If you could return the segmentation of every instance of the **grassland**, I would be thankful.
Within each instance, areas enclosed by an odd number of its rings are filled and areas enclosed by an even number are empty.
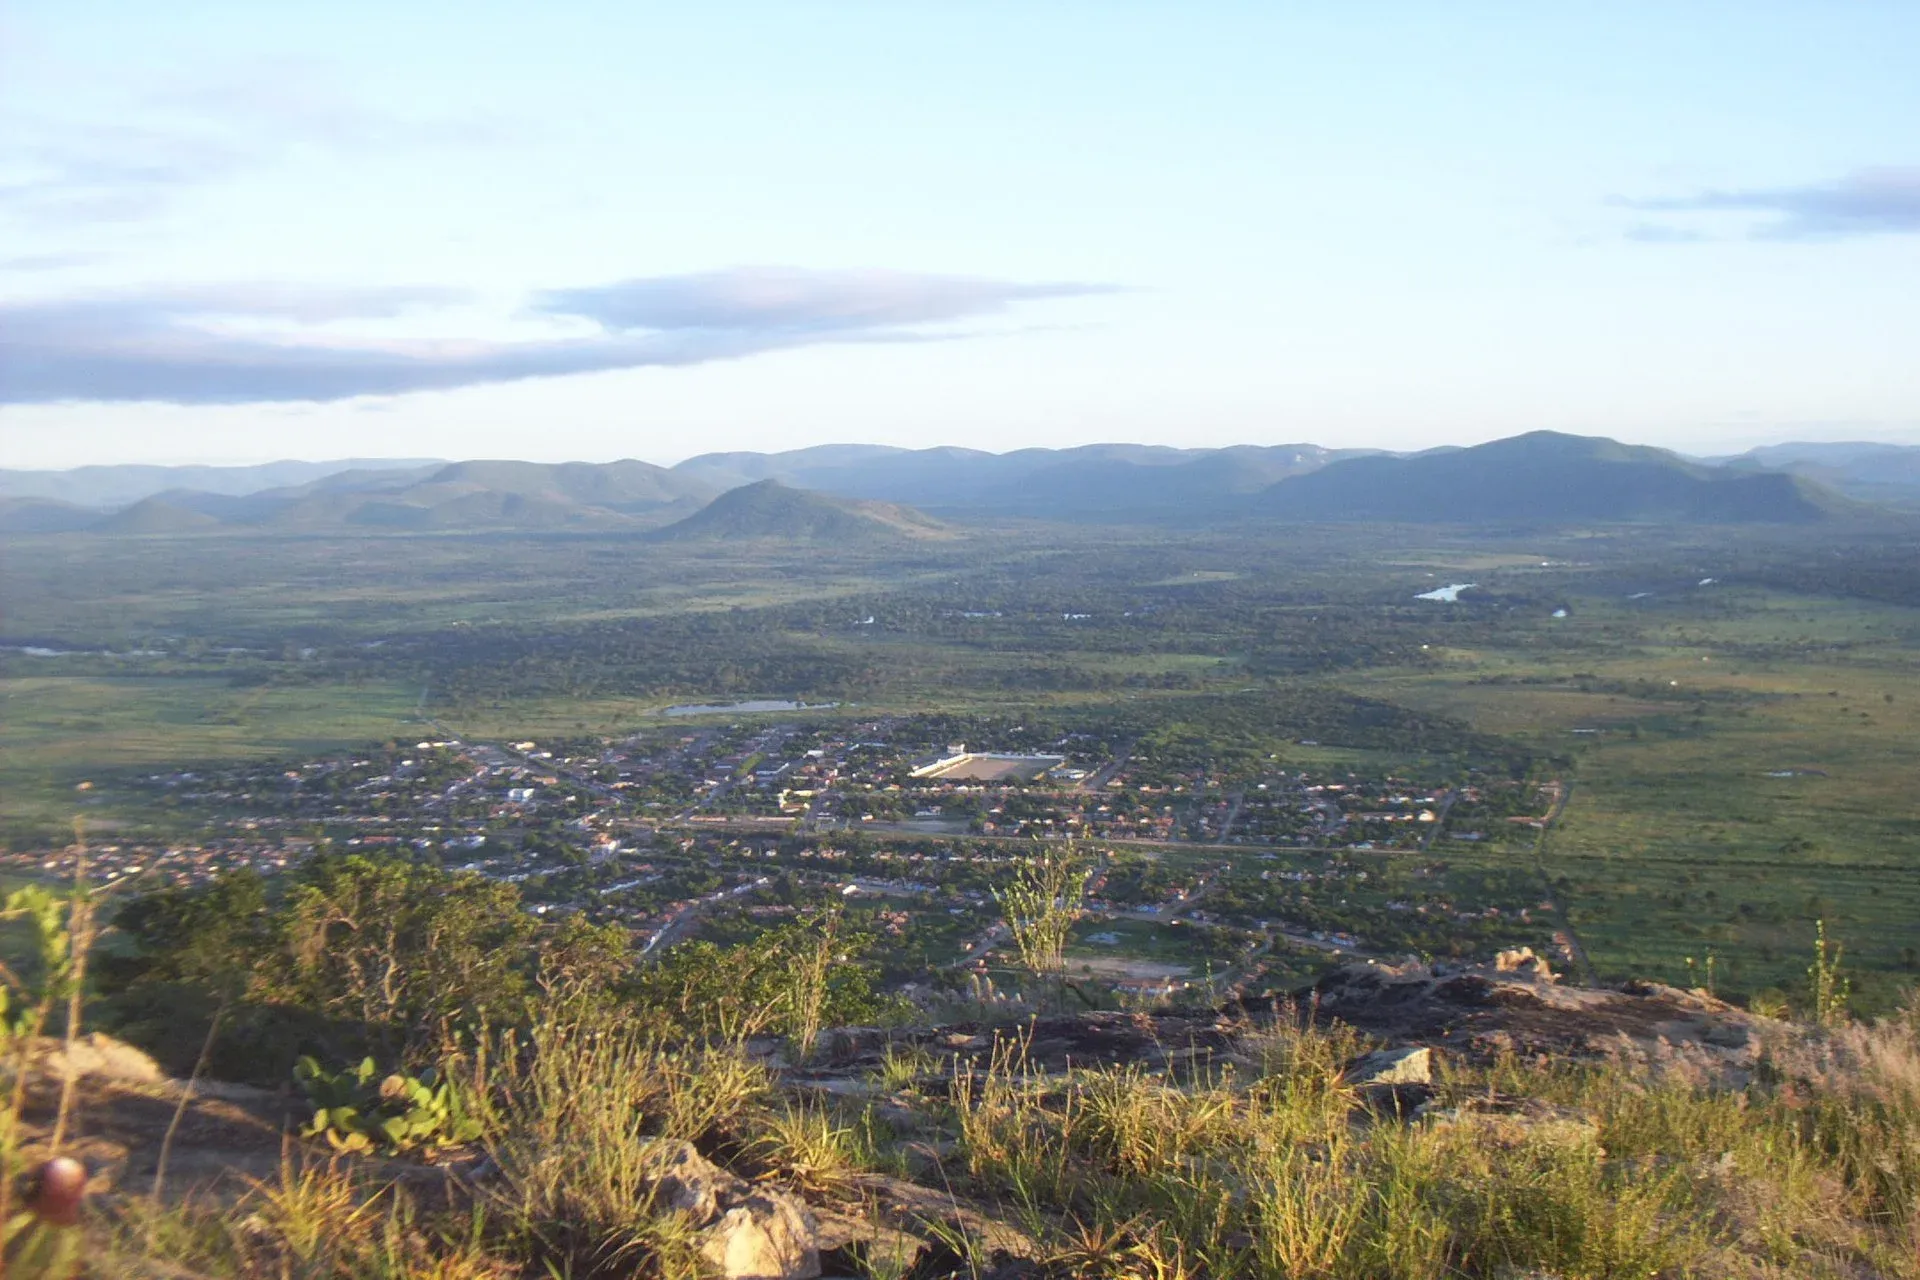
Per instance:
[[[0,678],[0,787],[8,825],[62,828],[77,815],[99,830],[139,814],[97,812],[80,786],[104,771],[193,767],[199,763],[294,756],[419,733],[422,727],[414,712],[420,691],[391,684],[238,687],[218,678],[26,677]]]
[[[1909,645],[1910,612],[1887,606],[1756,593],[1729,594],[1713,603],[1720,616],[1671,618],[1619,652],[1544,659],[1538,653],[1449,653],[1440,673],[1391,679],[1392,697],[1465,716],[1478,725],[1572,753],[1574,786],[1564,818],[1545,843],[1544,861],[1596,966],[1605,975],[1682,979],[1713,950],[1722,982],[1743,990],[1798,983],[1816,918],[1845,939],[1858,966],[1892,975],[1914,972],[1920,937],[1920,680],[1920,657]],[[1569,627],[1597,629],[1619,621],[1615,610],[1595,608],[1578,613]]]
[[[1323,685],[1458,720],[1528,748],[1571,781],[1570,801],[1538,860],[1601,974],[1685,980],[1713,952],[1718,980],[1733,992],[1798,985],[1816,919],[1843,940],[1871,1000],[1920,966],[1920,606],[1920,586],[1882,572],[1855,592],[1843,580],[1849,545],[1705,532],[1508,537],[1352,529],[1238,535],[1018,527],[995,539],[893,557],[755,548],[661,548],[625,537],[47,538],[5,564],[8,642],[95,650],[59,660],[0,657],[0,779],[8,828],[60,831],[75,811],[106,821],[148,816],[101,812],[73,787],[99,771],[300,755],[421,732],[417,708],[476,738],[622,732],[650,724],[669,703],[780,695],[839,702],[849,717],[920,712],[1113,715],[1199,694],[1229,706],[1243,689]],[[1442,752],[1369,748],[1273,729],[1275,766],[1445,775],[1459,764]],[[1443,846],[1453,865],[1495,871],[1537,855],[1522,841],[1495,849]],[[1437,580],[1481,582],[1460,605],[1411,603]],[[457,701],[435,682],[494,663]],[[521,637],[495,661],[489,636]],[[106,657],[155,644],[164,655]]]

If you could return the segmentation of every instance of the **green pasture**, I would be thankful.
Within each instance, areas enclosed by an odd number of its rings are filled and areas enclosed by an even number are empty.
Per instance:
[[[205,762],[303,756],[344,746],[418,734],[425,728],[413,715],[420,691],[391,684],[236,687],[218,679],[75,677],[18,677],[0,679],[0,797],[4,798],[4,821],[10,829],[65,830],[74,816],[85,816],[90,825],[105,826],[132,816],[118,807],[112,776],[127,769],[189,768]]]
[[[1739,992],[1801,983],[1817,919],[1845,943],[1857,969],[1895,976],[1914,973],[1920,940],[1920,655],[1914,610],[1750,592],[1677,617],[1667,617],[1620,650],[1545,656],[1536,651],[1448,652],[1440,673],[1392,677],[1388,697],[1465,717],[1477,726],[1572,756],[1573,791],[1563,819],[1545,842],[1544,862],[1596,967],[1605,976],[1686,980],[1691,956],[1698,981],[1711,948],[1719,982]],[[1618,617],[1617,607],[1578,611],[1573,626],[1597,632]],[[1891,979],[1863,978],[1865,997]]]

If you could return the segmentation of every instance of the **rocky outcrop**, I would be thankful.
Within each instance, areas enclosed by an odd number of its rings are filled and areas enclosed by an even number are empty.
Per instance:
[[[1622,1054],[1682,1058],[1719,1075],[1737,1077],[1753,1067],[1766,1037],[1786,1033],[1784,1023],[1747,1012],[1704,993],[1650,983],[1630,983],[1615,987],[1562,986],[1533,956],[1511,952],[1492,965],[1472,966],[1350,964],[1331,971],[1290,1002],[1320,1020],[1343,1022],[1391,1044],[1432,1045],[1472,1059],[1510,1052],[1527,1056],[1609,1056]]]
[[[715,1274],[728,1280],[809,1280],[822,1274],[815,1224],[802,1202],[781,1191],[754,1186],[708,1161],[689,1143],[665,1143],[660,1148],[653,1165],[651,1194],[653,1208],[680,1213],[697,1231],[696,1244],[700,1257]]]
[[[75,1038],[71,1043],[52,1038],[41,1040],[33,1053],[40,1071],[56,1079],[90,1079],[121,1083],[158,1084],[167,1078],[154,1059],[142,1050],[106,1035],[97,1032]]]
[[[1503,1053],[1534,1057],[1639,1056],[1683,1060],[1733,1084],[1755,1065],[1764,1041],[1792,1033],[1788,1025],[1738,1008],[1702,992],[1646,983],[1590,988],[1563,984],[1541,957],[1522,947],[1478,965],[1351,963],[1330,971],[1312,986],[1286,995],[1241,998],[1217,1010],[1107,1011],[1037,1017],[1012,1025],[970,1023],[925,1030],[844,1029],[831,1037],[831,1051],[812,1066],[781,1071],[789,1086],[872,1096],[871,1081],[888,1054],[905,1046],[928,1060],[921,1088],[942,1088],[958,1071],[978,1070],[1013,1046],[1026,1070],[1057,1072],[1076,1066],[1129,1065],[1178,1073],[1189,1067],[1234,1062],[1247,1033],[1280,1019],[1349,1024],[1397,1052],[1395,1069],[1416,1075],[1433,1068],[1429,1048],[1464,1060],[1485,1060]],[[1345,1082],[1358,1088],[1419,1089],[1431,1080],[1365,1079],[1350,1072]],[[1388,1066],[1388,1058],[1369,1059],[1363,1075]]]

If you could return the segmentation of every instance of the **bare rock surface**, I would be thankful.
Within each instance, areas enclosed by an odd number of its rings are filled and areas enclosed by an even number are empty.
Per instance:
[[[821,1274],[816,1224],[802,1202],[780,1190],[754,1186],[707,1160],[689,1143],[663,1143],[655,1158],[651,1191],[654,1206],[682,1214],[698,1231],[697,1246],[701,1259],[725,1280],[811,1280]]]
[[[155,1060],[142,1050],[107,1035],[96,1032],[76,1038],[70,1043],[48,1038],[38,1056],[38,1067],[48,1075],[61,1079],[90,1079],[128,1083],[159,1083],[167,1078]]]
[[[1432,1083],[1433,1051],[1425,1045],[1381,1050],[1363,1055],[1347,1067],[1343,1076],[1345,1083],[1361,1088],[1386,1086],[1427,1085]]]
[[[1783,1023],[1747,1012],[1703,993],[1645,982],[1592,988],[1562,985],[1533,964],[1452,967],[1417,965],[1349,964],[1329,973],[1295,999],[1320,1020],[1344,1022],[1390,1043],[1430,1045],[1476,1059],[1501,1052],[1554,1056],[1600,1056],[1628,1052],[1688,1056],[1705,1068],[1738,1073],[1752,1068],[1765,1036],[1784,1030]]]
[[[1485,1060],[1503,1052],[1532,1057],[1592,1057],[1628,1055],[1687,1060],[1711,1075],[1736,1083],[1753,1067],[1765,1039],[1789,1033],[1786,1024],[1745,1011],[1706,994],[1647,982],[1587,988],[1563,984],[1540,958],[1522,947],[1481,965],[1352,963],[1332,970],[1311,987],[1286,995],[1241,998],[1217,1010],[1106,1011],[1032,1017],[1020,1022],[955,1024],[931,1030],[850,1029],[835,1041],[838,1053],[808,1067],[788,1067],[780,1073],[788,1083],[826,1092],[873,1097],[875,1076],[889,1053],[905,1047],[928,1060],[919,1087],[934,1092],[958,1072],[983,1070],[996,1054],[1015,1057],[1030,1071],[1059,1072],[1078,1067],[1117,1065],[1178,1072],[1185,1067],[1234,1061],[1246,1036],[1278,1020],[1349,1024],[1398,1053],[1353,1066],[1346,1081],[1358,1087],[1417,1088],[1431,1083],[1432,1049],[1465,1060]],[[1393,1064],[1407,1079],[1362,1079]]]

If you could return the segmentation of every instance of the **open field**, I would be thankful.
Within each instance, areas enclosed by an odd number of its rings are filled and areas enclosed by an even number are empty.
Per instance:
[[[6,563],[6,642],[70,650],[63,658],[0,655],[0,773],[8,831],[58,835],[76,811],[99,823],[155,821],[73,788],[98,772],[294,757],[425,733],[416,709],[473,740],[613,736],[665,725],[668,705],[770,697],[832,703],[846,720],[939,713],[1150,737],[1180,814],[1271,769],[1457,781],[1471,756],[1569,780],[1571,801],[1538,855],[1526,838],[1480,847],[1439,840],[1430,856],[1475,875],[1544,874],[1602,975],[1686,980],[1712,950],[1719,982],[1734,991],[1799,985],[1816,918],[1844,941],[1870,998],[1920,966],[1920,584],[1905,584],[1894,549],[1693,530],[1678,539],[1645,531],[1513,536],[1326,528],[1233,536],[1018,526],[962,546],[826,557],[763,548],[666,548],[619,536],[44,539]],[[1458,605],[1413,601],[1437,582],[1480,582]],[[1328,714],[1314,691],[1366,700]],[[1168,851],[1171,866],[1220,856]],[[1854,564],[1882,565],[1851,587]]]
[[[1672,620],[1621,654],[1545,663],[1532,655],[1450,654],[1443,674],[1395,680],[1394,697],[1466,716],[1478,725],[1572,753],[1574,786],[1566,814],[1546,842],[1545,862],[1597,967],[1606,975],[1642,974],[1681,980],[1713,950],[1722,980],[1740,988],[1795,985],[1802,977],[1815,920],[1824,918],[1862,968],[1912,973],[1920,943],[1920,656],[1904,642],[1912,613],[1883,606],[1746,594],[1729,617]]]
[[[418,735],[424,728],[414,713],[419,691],[391,685],[240,688],[218,679],[59,677],[13,677],[0,680],[0,791],[4,798],[7,825],[62,829],[77,815],[98,826],[137,815],[100,811],[78,787],[99,773],[131,769],[190,768],[203,763],[297,756],[346,746]]]

